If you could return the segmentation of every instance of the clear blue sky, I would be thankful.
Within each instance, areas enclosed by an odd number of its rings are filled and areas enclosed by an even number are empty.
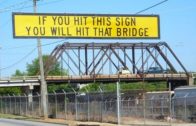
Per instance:
[[[189,71],[196,71],[196,44],[195,46],[196,38],[196,0],[168,0],[168,1],[158,6],[146,11],[140,14],[156,14],[160,15],[160,20],[161,38],[156,40],[131,40],[128,42],[157,42],[163,41],[167,42],[187,69]],[[0,0],[0,48],[1,46],[0,54],[0,58],[1,76],[9,76],[13,74],[17,68],[18,69],[25,72],[26,64],[31,62],[37,55],[37,49],[31,52],[36,47],[37,43],[35,39],[14,39],[12,35],[12,12],[33,12],[32,0]],[[41,13],[79,13],[102,14],[133,14],[163,0],[97,0],[40,0],[38,3],[38,7],[37,11]],[[52,50],[57,44],[61,44],[62,42],[57,43],[42,47],[43,54],[49,54]],[[63,39],[43,39],[42,42],[43,45],[61,40]],[[65,41],[74,42],[92,42],[92,40],[83,40],[65,39]],[[120,41],[125,42],[129,40],[110,40],[110,42]],[[107,40],[97,40],[95,41],[102,41],[106,42]],[[30,53],[33,52],[28,57],[24,57]]]

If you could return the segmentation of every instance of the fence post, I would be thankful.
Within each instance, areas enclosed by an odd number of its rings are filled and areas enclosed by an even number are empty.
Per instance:
[[[171,83],[169,81],[169,119],[170,117],[169,122],[170,126],[172,125],[172,101],[171,88]]]
[[[86,92],[88,93],[87,98],[88,102],[87,100],[87,119],[89,122],[90,118],[90,103],[89,99],[90,101],[89,96],[89,92],[86,88],[85,86],[85,88]]]
[[[19,114],[21,115],[21,96],[20,95],[18,96],[20,100],[20,105],[19,103],[20,107],[19,105],[20,108],[19,110],[20,110]]]
[[[2,96],[0,96],[1,102],[0,100],[0,104],[1,114],[2,112]]]
[[[128,98],[128,115],[131,115],[130,112],[131,111],[130,106],[130,98]]]
[[[150,100],[152,101],[150,101],[151,103],[152,108],[151,111],[152,116],[154,119],[154,101],[156,100],[153,95]],[[156,111],[156,107],[155,105],[155,109]]]
[[[33,99],[34,95],[33,97],[32,93],[30,97],[32,101],[31,102],[32,105],[30,106],[32,107],[31,112],[32,118],[34,115],[33,116],[34,108],[34,100]]]
[[[120,101],[120,109],[123,110],[124,108],[124,103],[125,99],[123,98],[121,98]]]
[[[184,96],[184,100],[185,104],[184,102],[185,108],[184,107],[185,111],[185,115],[184,116],[186,117],[184,117],[186,121],[187,117],[187,99],[186,99],[189,93],[188,93]]]
[[[55,96],[55,116],[57,119],[57,95],[55,91],[53,91],[53,92]]]
[[[136,112],[136,117],[137,117],[141,116],[138,114],[138,110],[139,106],[138,108],[139,102],[141,99],[138,98],[140,97],[136,97],[135,99],[135,103],[134,107]]]
[[[78,120],[78,116],[77,103],[77,93],[72,87],[73,92],[74,90],[75,98],[75,115],[76,113],[75,117],[76,121]]]
[[[5,112],[7,115],[7,97],[9,96],[5,96]]]
[[[3,110],[3,96],[1,96],[1,113],[5,112]]]
[[[14,114],[16,114],[16,109],[17,111],[16,106],[16,97],[13,93],[13,95],[15,102],[14,107],[15,111],[14,109]]]
[[[144,121],[144,125],[146,125],[146,92],[145,94],[143,90],[143,113]]]
[[[11,96],[8,94],[10,100],[9,109],[10,107],[9,112],[11,115]]]
[[[170,100],[172,100],[171,109],[172,112],[171,115],[172,113],[171,117],[173,118],[177,117],[175,115],[175,97],[174,97]]]
[[[36,93],[38,97],[39,110],[39,116],[41,116],[41,106],[40,95],[37,91]]]
[[[101,96],[100,108],[101,110],[101,122],[103,122],[103,91],[99,85],[99,88]]]
[[[27,103],[27,97],[25,93],[24,92],[25,104],[25,116],[27,116],[27,105],[28,101]]]
[[[63,88],[62,90],[64,94],[64,109],[65,115],[65,119],[67,119],[67,102],[66,93]]]
[[[104,103],[104,115],[108,115],[107,114],[107,105],[106,107],[107,100],[105,100]],[[108,116],[106,116],[106,117],[107,117]],[[103,119],[103,121],[104,121],[104,120]]]
[[[161,100],[161,115],[165,116],[164,115],[163,110],[163,101],[164,99],[162,95]]]
[[[116,82],[117,88],[117,121],[119,126],[121,124],[120,115],[121,117],[120,108],[120,98],[121,100],[120,91],[120,87],[119,82]]]
[[[4,113],[4,106],[3,102],[4,96],[2,96],[2,104],[1,102],[2,109],[2,113]]]

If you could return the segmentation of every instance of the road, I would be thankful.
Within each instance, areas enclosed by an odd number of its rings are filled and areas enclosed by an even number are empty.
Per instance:
[[[39,122],[25,121],[21,120],[7,119],[0,119],[0,126],[64,126],[59,124],[55,124],[45,123]]]

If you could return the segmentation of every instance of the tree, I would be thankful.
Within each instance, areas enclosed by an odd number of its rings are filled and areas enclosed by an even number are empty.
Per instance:
[[[16,73],[11,76],[23,76],[27,74],[25,72],[21,72],[21,71],[17,69],[15,72]]]
[[[0,95],[6,95],[11,94],[9,95],[15,94],[15,95],[23,93],[22,92],[22,91],[21,87],[1,87],[0,90]],[[17,76],[24,76],[25,74],[25,72],[21,72],[21,71],[17,69],[13,75],[12,76],[12,77]]]
[[[37,58],[33,60],[31,64],[28,64],[27,62],[27,75],[29,76],[33,76],[37,75],[37,72],[38,74],[40,68],[39,65],[39,59]],[[53,69],[47,74],[50,75],[66,75],[68,74],[67,71],[63,69],[61,71],[60,64],[61,63],[57,62],[53,65]],[[49,57],[49,55],[43,55],[43,63],[45,63]]]
[[[36,58],[30,63],[27,63],[26,68],[26,72],[23,72],[17,69],[13,75],[12,74],[13,78],[15,76],[36,76],[38,74],[39,70],[39,60],[40,59]],[[5,88],[0,88],[0,94],[5,94],[3,95],[10,94],[20,94],[25,90],[27,89],[23,88],[23,89],[20,87],[9,87]],[[67,70],[63,69],[62,68],[61,70],[60,63],[58,62],[54,64],[53,69],[47,74],[50,75],[66,75],[68,74]],[[53,92],[55,90],[59,90],[64,89],[66,91],[70,91],[72,90],[70,85],[66,84],[57,85],[55,84],[50,84],[48,87],[48,92]],[[43,55],[43,63],[45,63],[49,57],[49,55]]]
[[[15,94],[15,95],[23,93],[22,92],[22,91],[21,87],[4,87],[0,88],[0,95],[6,95],[11,94],[9,95]],[[20,71],[20,70],[17,69],[15,72],[16,73],[12,75],[13,77],[16,76],[24,76],[25,74],[25,73]]]
[[[0,95],[6,95],[10,94],[10,95],[14,94],[17,95],[22,93],[22,91],[20,87],[2,87],[4,88],[0,88]]]
[[[37,58],[33,60],[31,64],[27,64],[27,75],[29,76],[33,76],[37,75],[37,74],[39,71],[39,59]],[[52,70],[48,73],[48,75],[57,76],[64,75],[68,75],[68,74],[67,70],[63,69],[62,70],[59,62],[56,62],[53,66]],[[55,84],[52,84],[48,85],[48,92],[51,93],[51,92],[64,89],[67,93],[67,91],[71,91],[72,90],[70,85],[66,84],[57,85]],[[49,55],[43,55],[43,63],[45,64],[47,60],[49,57]]]
[[[48,91],[49,93],[53,93],[53,91],[60,92],[62,92],[63,89],[65,92],[73,92],[72,88],[74,88],[69,84],[62,84],[58,85],[54,84],[50,84],[49,86],[48,84]]]

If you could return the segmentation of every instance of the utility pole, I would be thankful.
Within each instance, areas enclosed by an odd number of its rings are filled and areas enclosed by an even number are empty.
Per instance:
[[[41,108],[42,114],[45,120],[46,119],[48,118],[48,114],[47,101],[46,97],[47,95],[47,87],[44,75],[44,69],[43,64],[42,53],[41,42],[40,38],[37,38],[37,42],[38,54],[39,59],[40,71],[41,87]],[[36,2],[39,0],[33,0],[33,5],[34,13],[36,13]]]
[[[1,51],[0,54],[0,81],[1,79],[1,68],[2,70],[1,63]],[[0,52],[2,48],[0,45]]]

